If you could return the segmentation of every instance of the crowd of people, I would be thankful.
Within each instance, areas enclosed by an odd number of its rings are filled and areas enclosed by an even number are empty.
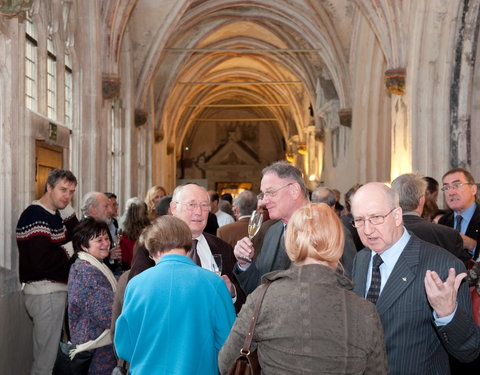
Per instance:
[[[264,374],[476,374],[480,365],[480,328],[473,319],[472,298],[480,298],[464,279],[467,271],[479,261],[478,232],[480,228],[480,209],[476,201],[477,186],[470,172],[458,167],[445,173],[440,184],[432,178],[411,173],[398,176],[389,186],[376,182],[353,186],[345,195],[345,207],[340,204],[339,192],[324,186],[308,192],[301,171],[283,160],[263,168],[259,195],[247,190],[232,198],[190,182],[176,187],[170,196],[162,186],[152,186],[143,200],[136,197],[127,200],[124,212],[119,218],[117,197],[114,193],[90,192],[83,196],[79,218],[70,205],[78,180],[69,170],[54,170],[48,176],[43,196],[25,209],[18,222],[19,276],[22,283],[26,309],[33,322],[33,355],[32,374],[52,374],[62,336],[76,346],[76,352],[85,351],[92,353],[88,374],[110,374],[118,364],[133,374],[227,374],[243,345],[262,284],[270,284],[260,307],[252,340]],[[253,238],[248,237],[248,223],[255,209],[264,215],[263,225]],[[441,188],[448,210],[438,210],[437,199]]]

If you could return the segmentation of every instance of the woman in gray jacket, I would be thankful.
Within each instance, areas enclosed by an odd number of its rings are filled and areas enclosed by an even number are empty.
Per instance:
[[[343,249],[343,230],[341,222],[333,210],[324,203],[310,203],[296,211],[289,221],[286,234],[286,251],[293,263],[289,269],[266,274],[263,279],[272,281],[263,301],[254,333],[253,342],[258,348],[258,355],[263,374],[376,374],[388,374],[382,326],[374,304],[352,293],[352,282],[336,271]],[[247,299],[219,355],[219,366],[221,373],[225,374],[238,356],[246,335],[258,293],[258,288]]]

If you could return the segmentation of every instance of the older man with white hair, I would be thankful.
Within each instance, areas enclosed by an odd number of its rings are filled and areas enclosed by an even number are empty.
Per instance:
[[[355,258],[353,272],[354,292],[375,304],[383,325],[390,373],[394,375],[415,374],[450,374],[448,353],[463,362],[473,361],[480,353],[480,328],[473,322],[471,300],[468,287],[462,280],[466,275],[463,263],[445,250],[421,240],[404,228],[398,194],[392,189],[381,183],[369,183],[360,188],[355,194],[352,201],[353,222],[365,247]]]

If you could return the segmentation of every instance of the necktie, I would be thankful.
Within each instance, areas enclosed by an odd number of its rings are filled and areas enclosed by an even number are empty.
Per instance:
[[[197,246],[198,240],[196,239],[192,239],[192,246],[191,250],[188,254],[188,255],[197,265],[201,267],[201,263],[197,250]]]
[[[370,301],[375,304],[376,304],[378,298],[380,293],[381,279],[380,268],[379,268],[383,261],[380,255],[376,254],[373,258],[372,267],[372,273],[371,282],[366,299]]]
[[[461,232],[461,223],[463,219],[464,218],[460,215],[457,215],[455,219],[455,228],[453,228],[459,232]]]

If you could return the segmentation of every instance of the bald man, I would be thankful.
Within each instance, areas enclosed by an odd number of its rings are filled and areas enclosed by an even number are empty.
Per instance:
[[[362,241],[366,248],[358,253],[355,259],[353,269],[354,293],[375,303],[383,325],[390,373],[394,375],[415,374],[450,374],[448,353],[461,361],[468,362],[474,360],[480,352],[480,328],[473,322],[471,301],[468,286],[461,280],[466,276],[464,264],[446,250],[423,241],[414,235],[407,232],[403,225],[402,214],[397,193],[386,185],[379,183],[369,183],[358,190],[352,199],[352,211],[356,228]]]

